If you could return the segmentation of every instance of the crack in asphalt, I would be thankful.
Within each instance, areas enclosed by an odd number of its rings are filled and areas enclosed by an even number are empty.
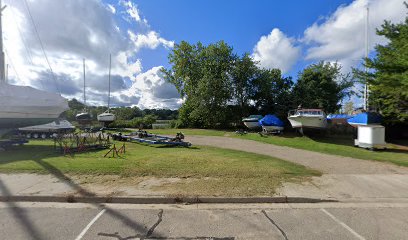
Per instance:
[[[151,227],[145,235],[139,234],[137,234],[132,236],[122,237],[117,231],[113,234],[105,233],[98,233],[99,236],[103,236],[108,237],[115,238],[119,240],[140,239],[140,240],[157,239],[172,239],[193,240],[233,240],[236,238],[234,237],[183,237],[152,237],[150,238],[156,228],[162,221],[163,214],[164,210],[162,209],[161,208],[158,214],[158,219],[156,223]]]
[[[153,233],[156,227],[162,222],[163,210],[161,208],[158,214],[158,219],[155,223],[148,231],[145,235],[140,234],[132,235],[134,236],[123,237],[117,232],[113,233],[115,234],[103,233],[98,233],[99,236],[104,236],[109,237],[116,238],[119,240],[137,239],[137,238],[141,240],[149,238]]]
[[[160,209],[159,213],[158,214],[158,220],[148,231],[146,235],[146,238],[152,235],[156,227],[162,222],[163,210],[164,209]]]
[[[278,226],[267,214],[265,210],[263,210],[261,211],[268,220],[280,231],[283,236],[285,240],[288,240],[288,238],[286,234],[283,230],[283,229]]]

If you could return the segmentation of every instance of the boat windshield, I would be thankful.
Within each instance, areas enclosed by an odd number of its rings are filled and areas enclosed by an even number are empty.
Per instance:
[[[289,115],[295,115],[302,116],[306,115],[311,116],[319,116],[323,115],[321,110],[291,110],[293,111],[289,111]]]

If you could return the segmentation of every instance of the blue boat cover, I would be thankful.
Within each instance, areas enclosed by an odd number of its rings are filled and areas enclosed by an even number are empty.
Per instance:
[[[265,115],[265,117],[260,120],[259,119],[259,123],[263,126],[275,126],[284,127],[284,122],[279,119],[279,118],[274,115],[273,115],[267,114],[269,115]]]
[[[329,114],[327,117],[327,119],[348,119],[354,116],[351,115],[345,114]]]
[[[363,125],[372,124],[377,124],[381,123],[382,119],[382,117],[380,114],[373,112],[366,112],[362,113],[355,115],[347,120],[348,123],[351,124]]]

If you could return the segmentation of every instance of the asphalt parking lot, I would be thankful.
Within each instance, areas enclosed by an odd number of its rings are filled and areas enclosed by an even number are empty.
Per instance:
[[[390,239],[408,239],[408,203],[380,204],[376,203],[366,204],[362,203],[354,204],[331,203],[317,204],[268,204],[238,205],[219,204],[213,205],[131,205],[113,204],[105,205],[54,203],[0,203],[0,228],[1,239],[70,239],[74,240],[87,239],[217,239]]]

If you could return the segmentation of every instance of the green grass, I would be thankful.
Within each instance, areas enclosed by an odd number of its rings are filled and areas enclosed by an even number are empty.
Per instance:
[[[214,130],[188,129],[159,129],[154,131],[156,134],[166,134],[173,135],[177,132],[183,132],[186,136],[193,135],[221,136],[238,138],[257,141],[281,146],[285,146],[329,154],[355,158],[360,159],[390,162],[402,166],[408,166],[408,152],[407,148],[401,148],[393,144],[387,144],[387,150],[375,151],[369,151],[365,149],[353,147],[353,139],[347,139],[335,137],[323,137],[315,138],[303,137],[293,134],[285,134],[281,136],[271,136],[263,137],[256,133],[250,133],[243,135],[238,135],[233,132],[220,131]]]
[[[73,157],[67,156],[62,156],[54,151],[52,141],[32,141],[27,145],[15,147],[0,154],[0,172],[23,172],[50,173],[62,176],[66,174],[105,175],[118,175],[124,177],[142,177],[175,178],[189,179],[191,181],[185,181],[163,187],[173,194],[200,195],[266,195],[273,194],[276,188],[286,181],[302,181],[311,176],[319,176],[319,172],[285,161],[267,156],[231,150],[209,147],[175,148],[146,146],[135,143],[126,143],[127,151],[123,159],[117,158],[106,158],[102,157],[108,150],[103,150],[77,154]]]

